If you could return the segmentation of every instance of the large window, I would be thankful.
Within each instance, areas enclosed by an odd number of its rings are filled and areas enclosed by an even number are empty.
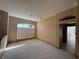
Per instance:
[[[22,23],[18,23],[20,24],[17,24],[17,38],[18,40],[23,39],[29,38],[33,38],[35,34],[35,25],[33,24]]]
[[[28,24],[22,23],[24,24],[19,24],[18,23],[17,28],[34,28],[36,27],[32,24]]]

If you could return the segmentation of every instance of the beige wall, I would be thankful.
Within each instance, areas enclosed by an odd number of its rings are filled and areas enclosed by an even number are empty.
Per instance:
[[[2,39],[0,43],[0,59],[5,51],[4,49],[7,47],[7,35],[5,35]]]
[[[0,59],[5,51],[4,49],[7,47],[7,35],[5,35],[2,39],[0,43]]]
[[[73,20],[77,20],[77,13],[79,12],[77,10],[78,10],[78,7],[75,7],[65,11],[58,14],[57,14],[58,17],[58,19],[64,18],[62,18],[67,16],[76,16],[76,19],[73,19]],[[76,21],[74,21],[76,23]],[[73,22],[73,21],[72,21]]]
[[[0,40],[1,38],[0,43],[0,58],[1,58],[4,52],[3,48],[4,49],[5,49],[7,45],[7,37],[8,31],[7,33],[8,25],[8,13],[4,11],[0,10]]]
[[[63,12],[60,13],[54,16],[52,16],[48,18],[41,21],[38,21],[37,24],[37,38],[41,40],[45,41],[56,46],[57,47],[59,47],[59,19],[60,19],[67,16],[77,16],[77,7],[73,7],[75,8],[72,8]]]
[[[54,45],[58,46],[58,42],[57,38],[58,36],[57,31],[58,33],[57,28],[58,21],[57,20],[57,16],[52,16],[54,17],[50,17],[45,20],[37,22],[37,38],[39,38],[39,39],[47,42]]]
[[[0,39],[1,39],[7,34],[7,30],[8,18],[8,13],[4,11],[0,10]]]
[[[8,42],[13,42],[17,41],[17,24],[20,23],[27,23],[34,24],[36,27],[36,22],[28,20],[26,20],[19,18],[10,16],[9,19],[9,29],[8,33],[9,31],[8,36]],[[35,38],[36,36],[36,32],[34,36]]]

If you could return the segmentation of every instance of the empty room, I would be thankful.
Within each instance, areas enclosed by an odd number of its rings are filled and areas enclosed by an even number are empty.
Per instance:
[[[79,29],[78,12],[78,0],[0,0],[0,59],[78,59],[79,57]]]

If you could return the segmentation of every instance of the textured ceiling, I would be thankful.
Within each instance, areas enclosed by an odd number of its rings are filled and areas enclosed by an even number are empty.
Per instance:
[[[60,12],[73,7],[76,6],[77,6],[77,1],[79,0],[0,0],[0,9],[8,12],[9,14],[9,15],[18,17],[30,20],[32,20],[36,21],[41,20],[54,15]]]

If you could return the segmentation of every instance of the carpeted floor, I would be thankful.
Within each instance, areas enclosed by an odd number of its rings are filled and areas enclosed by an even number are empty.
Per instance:
[[[2,59],[75,59],[75,58],[72,54],[67,52],[63,50],[58,49],[53,46],[39,40],[33,39],[34,40],[29,40],[16,43],[10,44],[6,50],[6,52],[4,54]]]

